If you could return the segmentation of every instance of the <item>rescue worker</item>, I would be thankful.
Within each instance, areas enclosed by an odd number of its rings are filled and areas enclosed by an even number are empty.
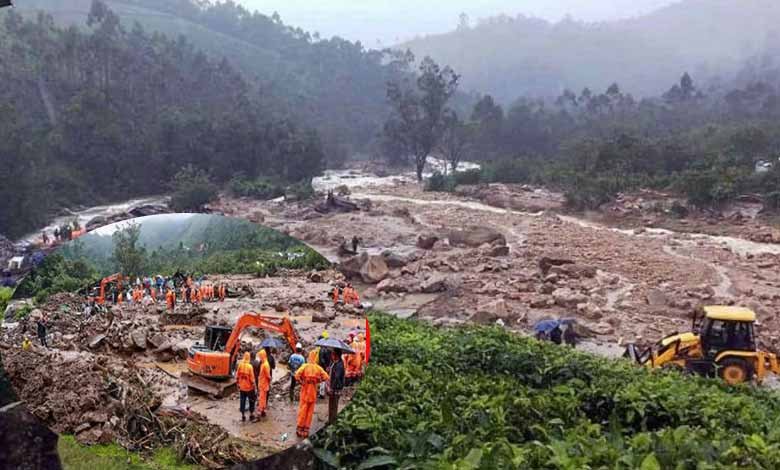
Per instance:
[[[49,243],[49,239],[47,234],[46,231],[42,231],[42,237],[43,245],[48,245]]]
[[[299,368],[295,374],[295,378],[301,385],[300,401],[298,415],[296,436],[303,438],[308,437],[310,429],[315,405],[317,397],[317,385],[329,379],[328,375],[317,363],[317,355],[316,351],[309,352],[308,362]]]
[[[339,287],[337,286],[335,286],[332,293],[332,297],[334,306],[338,304],[339,300]]]
[[[59,227],[55,227],[54,232],[54,236],[56,241],[59,242],[60,240],[60,229]]]
[[[250,421],[254,421],[254,416],[256,400],[256,383],[253,368],[250,362],[250,352],[245,352],[242,361],[240,361],[237,368],[236,377],[240,393],[240,410],[242,418],[242,422],[246,421],[245,412],[247,408],[247,401],[250,414]]]
[[[24,351],[28,351],[30,350],[32,346],[32,342],[30,340],[26,335],[22,343],[22,350]]]
[[[347,354],[345,362],[347,383],[351,384],[362,377],[363,373],[363,359],[360,350],[360,346],[356,338],[349,345],[356,352],[353,354]]]
[[[334,349],[331,353],[331,365],[328,371],[327,391],[329,399],[329,403],[328,424],[333,424],[338,414],[338,405],[339,399],[344,387],[345,375],[345,370],[341,355],[341,351]]]
[[[226,297],[227,289],[225,285],[224,284],[220,286],[220,291],[219,293],[220,301],[224,301]]]
[[[272,371],[276,370],[275,369],[276,363],[273,353],[273,349],[269,347],[265,347],[264,349],[266,353],[266,356],[269,362]]]
[[[175,295],[172,289],[169,289],[167,293],[166,294],[166,301],[168,310],[172,311],[174,310],[175,302]]]
[[[295,374],[300,367],[306,362],[302,354],[302,347],[301,343],[297,343],[295,350],[288,360],[288,364],[290,373],[290,401],[293,402],[294,400],[295,388],[296,382],[295,378]]]
[[[353,236],[351,243],[352,243],[352,250],[353,252],[357,252],[357,248],[359,243],[359,240],[357,236]]]
[[[41,345],[48,349],[47,341],[46,341],[48,321],[48,317],[44,314],[37,321],[37,334],[41,343]]]
[[[258,408],[259,408],[261,418],[266,416],[267,404],[272,377],[271,368],[265,350],[261,350],[256,354],[261,364],[257,384],[257,388],[259,392]]]

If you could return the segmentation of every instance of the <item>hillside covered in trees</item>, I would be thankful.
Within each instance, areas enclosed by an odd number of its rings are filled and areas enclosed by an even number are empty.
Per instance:
[[[605,89],[615,81],[636,96],[653,96],[659,94],[684,71],[688,71],[709,87],[731,79],[748,58],[764,50],[768,44],[778,44],[780,4],[771,0],[684,0],[644,16],[632,19],[598,23],[586,23],[567,18],[557,23],[523,16],[504,16],[491,18],[470,24],[465,20],[454,32],[420,38],[402,45],[419,57],[430,56],[437,61],[451,66],[462,74],[464,90],[489,93],[503,104],[522,96],[553,97],[568,89]]]
[[[60,27],[45,13],[28,20],[13,10],[0,12],[0,80],[4,85],[0,91],[0,154],[4,156],[0,172],[0,226],[5,235],[15,237],[42,223],[58,208],[81,204],[90,205],[137,195],[166,192],[170,181],[185,165],[209,174],[215,183],[225,182],[240,173],[251,179],[262,176],[292,183],[306,180],[322,171],[327,156],[318,133],[264,97],[257,83],[249,80],[226,59],[217,60],[196,49],[184,36],[174,38],[145,30],[138,22],[128,27],[103,2],[94,1],[85,24],[80,27]]]
[[[195,47],[215,60],[227,59],[253,87],[252,94],[267,103],[265,114],[269,116],[293,116],[297,123],[317,129],[330,160],[340,162],[354,152],[364,151],[380,126],[386,110],[384,85],[406,71],[404,61],[392,60],[385,51],[369,51],[363,45],[336,37],[323,39],[315,32],[308,32],[286,24],[278,15],[253,12],[232,1],[160,0],[103,0],[116,14],[121,24],[129,31],[137,21],[146,31],[162,33],[174,40],[183,35]],[[17,11],[32,18],[40,11],[50,14],[57,24],[83,26],[87,20],[92,0],[31,0],[19,3]]]

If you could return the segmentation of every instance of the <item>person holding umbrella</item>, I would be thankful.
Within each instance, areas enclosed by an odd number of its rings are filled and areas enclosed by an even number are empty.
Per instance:
[[[328,373],[329,378],[327,382],[327,392],[329,397],[328,416],[328,424],[334,424],[338,413],[338,404],[340,396],[344,387],[345,373],[345,368],[342,359],[341,350],[337,349],[332,349],[331,356],[331,364]]]
[[[300,396],[300,401],[298,414],[296,436],[303,438],[308,437],[314,410],[317,398],[317,385],[329,379],[328,375],[317,363],[317,352],[312,350],[309,354],[308,361],[305,365],[301,366],[295,374],[295,380],[302,385]]]

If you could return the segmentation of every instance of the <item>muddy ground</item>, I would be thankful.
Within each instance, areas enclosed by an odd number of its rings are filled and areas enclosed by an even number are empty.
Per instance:
[[[269,400],[268,417],[256,423],[241,423],[237,392],[223,399],[215,399],[182,386],[177,377],[186,369],[186,351],[191,344],[202,340],[205,325],[233,325],[241,313],[250,312],[291,316],[305,351],[309,351],[324,329],[333,337],[346,339],[348,331],[365,325],[363,311],[334,307],[328,296],[334,283],[344,279],[340,273],[330,270],[316,272],[286,271],[277,276],[257,279],[251,276],[207,276],[209,280],[227,284],[232,295],[224,302],[209,302],[197,307],[177,303],[176,315],[170,316],[162,304],[113,306],[110,311],[87,317],[82,313],[82,299],[72,294],[57,294],[31,313],[32,318],[45,311],[50,316],[49,349],[38,346],[33,320],[5,324],[0,332],[3,365],[20,398],[40,418],[56,432],[74,434],[83,443],[117,442],[132,450],[150,449],[157,444],[175,445],[186,456],[207,466],[219,466],[266,456],[300,442],[295,433],[298,402],[289,402],[288,346],[278,353]],[[256,351],[266,335],[264,331],[249,329],[242,337],[242,351]],[[315,409],[313,432],[323,427],[327,420],[327,399],[321,399]],[[24,336],[31,338],[36,345],[29,351],[20,350]],[[347,405],[356,387],[352,385],[340,402],[341,407]]]
[[[740,213],[737,208],[727,216],[673,212],[674,200],[657,201],[668,196],[642,193],[623,197],[597,214],[571,215],[563,209],[564,196],[544,189],[501,184],[461,187],[453,194],[424,192],[409,174],[378,177],[361,168],[329,173],[314,182],[319,190],[340,188],[363,209],[359,211],[322,213],[313,210],[314,203],[263,202],[224,196],[212,209],[225,214],[253,219],[297,237],[346,267],[345,272],[364,284],[365,296],[378,306],[405,317],[414,316],[442,324],[467,322],[500,323],[513,330],[528,332],[537,321],[550,317],[575,317],[584,335],[592,337],[589,347],[613,356],[624,342],[652,342],[671,332],[690,328],[691,313],[702,304],[741,304],[755,309],[759,317],[760,345],[776,351],[780,346],[780,323],[775,312],[780,305],[780,245],[759,234],[772,230],[751,205]],[[363,259],[340,255],[338,246],[355,235],[360,236]],[[387,272],[366,277],[358,267],[380,257],[385,261]],[[682,232],[659,228],[664,226],[693,228]],[[704,225],[712,230],[694,231]]]

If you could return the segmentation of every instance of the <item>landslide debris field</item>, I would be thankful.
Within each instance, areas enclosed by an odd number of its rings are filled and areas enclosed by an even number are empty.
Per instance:
[[[237,392],[219,400],[181,386],[178,374],[186,369],[186,353],[191,344],[202,341],[205,325],[232,326],[242,313],[255,312],[273,315],[289,314],[294,323],[305,351],[309,351],[324,329],[334,338],[346,338],[348,331],[365,325],[364,312],[340,305],[335,309],[328,296],[333,284],[344,277],[334,270],[308,272],[283,270],[277,276],[263,278],[235,275],[205,277],[210,281],[227,284],[230,296],[223,302],[207,302],[199,307],[177,303],[174,316],[167,312],[164,303],[148,305],[126,303],[87,318],[82,314],[83,298],[65,292],[52,296],[26,319],[14,324],[7,321],[0,332],[0,349],[4,367],[19,396],[34,414],[58,433],[74,434],[81,443],[117,442],[130,450],[145,451],[163,445],[173,446],[185,460],[211,467],[220,467],[266,456],[293,445],[299,440],[295,433],[298,402],[289,402],[289,378],[286,365],[290,352],[287,346],[276,354],[277,364],[269,397],[268,417],[256,423],[241,423]],[[38,346],[34,319],[42,312],[49,313],[49,350]],[[250,328],[242,336],[241,351],[256,351],[267,332]],[[327,420],[327,401],[320,399],[316,408],[312,432],[322,428]],[[19,347],[27,335],[36,346],[25,352]],[[348,403],[355,389],[353,384],[340,403],[341,408]]]
[[[780,240],[756,215],[754,204],[731,207],[723,214],[694,214],[671,198],[651,192],[623,197],[601,212],[580,218],[565,214],[563,196],[543,189],[499,184],[459,187],[456,193],[425,192],[409,175],[379,177],[364,169],[329,172],[314,182],[319,191],[334,190],[357,205],[355,211],[341,205],[330,207],[321,200],[307,203],[263,202],[224,196],[209,209],[229,215],[248,218],[286,232],[342,264],[342,272],[364,284],[364,296],[378,307],[401,315],[431,320],[437,324],[502,322],[509,329],[528,332],[537,321],[549,317],[576,317],[582,334],[593,339],[583,346],[612,356],[623,342],[651,343],[670,333],[690,328],[692,311],[701,304],[739,304],[754,309],[758,315],[760,346],[776,351],[780,345],[780,324],[775,313],[780,304],[780,245],[773,243]],[[359,256],[349,256],[340,247],[356,235],[362,239]],[[665,226],[687,231],[667,230]]]

